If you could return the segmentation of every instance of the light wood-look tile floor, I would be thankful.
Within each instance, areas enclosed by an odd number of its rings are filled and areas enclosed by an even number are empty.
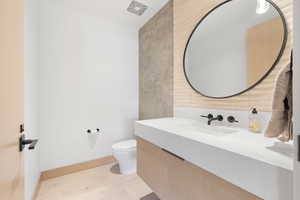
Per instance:
[[[136,174],[130,175],[120,175],[115,164],[112,164],[67,175],[64,176],[46,180],[41,183],[40,189],[38,195],[37,200],[141,200],[157,200],[157,199],[150,189]]]

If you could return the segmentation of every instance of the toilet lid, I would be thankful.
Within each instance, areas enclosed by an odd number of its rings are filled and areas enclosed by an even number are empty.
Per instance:
[[[128,141],[124,141],[114,144],[112,147],[113,150],[128,150],[136,148],[137,143],[136,140],[126,140]]]

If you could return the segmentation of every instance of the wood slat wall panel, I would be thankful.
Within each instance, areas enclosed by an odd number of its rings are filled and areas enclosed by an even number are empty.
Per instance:
[[[280,70],[290,62],[290,53],[292,48],[293,24],[292,14],[293,8],[293,4],[292,0],[273,0],[284,13],[288,26],[288,44],[280,61],[272,72],[263,82],[253,89],[239,96],[226,99],[212,99],[201,96],[190,87],[185,79],[183,71],[183,56],[186,43],[190,34],[197,23],[208,11],[224,1],[224,0],[174,0],[174,108],[179,107],[191,107],[200,108],[217,109],[240,110],[249,110],[252,106],[256,106],[260,111],[271,111],[273,91],[274,89],[276,77]]]

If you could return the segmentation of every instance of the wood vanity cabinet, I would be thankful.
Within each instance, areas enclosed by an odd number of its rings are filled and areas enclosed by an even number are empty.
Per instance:
[[[137,155],[137,173],[159,197],[162,200],[261,200],[261,199],[218,177],[184,160],[171,153],[140,138],[138,138]]]

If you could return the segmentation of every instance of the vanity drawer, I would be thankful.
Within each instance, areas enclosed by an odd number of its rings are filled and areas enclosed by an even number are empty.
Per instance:
[[[142,139],[138,139],[137,148],[137,172],[140,177],[144,180],[153,191],[155,193],[162,199],[167,199],[168,190],[166,190],[168,183],[168,166],[166,161],[169,156],[166,152],[162,151],[161,149]]]
[[[137,168],[138,174],[162,200],[236,200],[262,200],[254,195],[198,167],[169,152],[142,139],[138,137],[137,156],[138,164]]]
[[[168,181],[169,199],[165,199],[168,200],[206,200],[262,200],[254,195],[214,175],[186,161],[181,161],[175,158],[168,161],[169,168],[168,169]]]

